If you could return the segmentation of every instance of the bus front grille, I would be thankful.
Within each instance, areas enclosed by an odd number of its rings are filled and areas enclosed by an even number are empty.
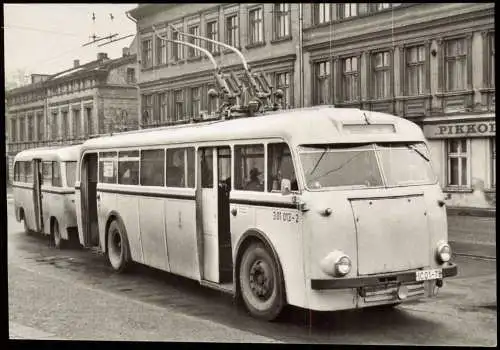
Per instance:
[[[398,301],[397,294],[398,285],[392,285],[388,286],[384,285],[385,286],[371,287],[366,287],[362,289],[362,294],[364,297],[364,302],[368,304],[371,303]],[[404,284],[408,289],[408,299],[418,297],[425,296],[424,282],[418,282],[416,283]]]

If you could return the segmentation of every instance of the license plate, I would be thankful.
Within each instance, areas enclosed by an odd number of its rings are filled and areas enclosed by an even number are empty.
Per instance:
[[[426,270],[416,271],[416,281],[424,281],[428,280],[441,279],[442,277],[442,270],[440,269],[434,269],[430,270]]]

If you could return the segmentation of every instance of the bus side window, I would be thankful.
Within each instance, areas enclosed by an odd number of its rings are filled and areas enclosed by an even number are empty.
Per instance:
[[[102,183],[117,184],[117,152],[99,152],[99,182]]]
[[[291,191],[298,191],[298,186],[296,176],[293,165],[293,163],[289,147],[286,143],[274,143],[268,145],[268,191],[270,192],[281,191],[281,179],[289,179],[291,183]]]
[[[43,183],[50,186],[52,183],[52,162],[43,162],[42,165],[42,171]]]
[[[118,183],[128,185],[139,185],[139,151],[119,151],[118,168]]]
[[[57,187],[62,187],[61,175],[60,168],[60,162],[52,162],[52,186]]]
[[[19,162],[15,162],[14,167],[14,181],[19,181]]]
[[[181,148],[177,149],[167,149],[167,158],[166,183],[167,187],[187,187],[194,188],[194,148]]]
[[[140,184],[144,186],[157,186],[164,187],[165,163],[165,151],[162,149],[155,150],[141,150],[140,175]]]
[[[235,189],[242,190],[264,192],[264,146],[260,144],[258,145],[244,145],[242,146],[238,145],[234,147],[235,159],[234,157],[235,171]]]
[[[202,188],[213,188],[213,148],[210,147],[202,149],[201,162],[201,167],[202,175],[201,173],[202,183]]]
[[[33,162],[28,161],[26,162],[25,163],[25,182],[28,183],[32,183],[33,181],[32,163]]]

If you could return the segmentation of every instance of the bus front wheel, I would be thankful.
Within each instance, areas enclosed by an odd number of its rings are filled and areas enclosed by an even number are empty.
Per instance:
[[[130,261],[130,255],[128,242],[125,231],[122,226],[115,219],[110,225],[108,230],[107,243],[107,251],[108,259],[113,269],[118,272],[124,272],[128,268]]]
[[[239,277],[239,281],[241,296],[247,308],[252,315],[258,318],[271,321],[277,318],[285,305],[284,288],[282,281],[282,275],[278,263],[263,244],[259,242],[250,244],[243,254],[240,265]]]

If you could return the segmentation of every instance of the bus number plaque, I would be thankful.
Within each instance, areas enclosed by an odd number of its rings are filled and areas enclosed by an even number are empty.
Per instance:
[[[293,223],[298,223],[299,217],[298,213],[292,213],[284,211],[277,210],[273,210],[273,220],[278,221]]]

